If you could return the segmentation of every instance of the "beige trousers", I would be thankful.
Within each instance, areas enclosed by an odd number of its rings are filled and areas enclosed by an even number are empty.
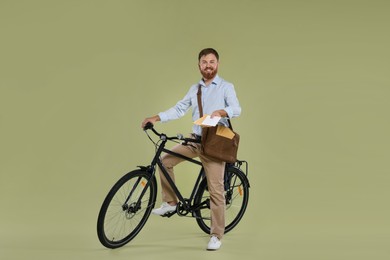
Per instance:
[[[177,153],[181,154],[190,158],[199,157],[205,170],[209,193],[210,193],[211,228],[210,235],[214,235],[221,239],[223,238],[225,227],[225,208],[224,185],[224,176],[225,162],[212,159],[201,154],[200,144],[195,143],[191,143],[194,147],[190,145],[185,146],[180,144],[173,147],[171,150]],[[174,192],[166,179],[163,175],[160,168],[159,170],[162,189],[162,200],[165,202],[177,202],[178,200]],[[173,167],[185,160],[169,154],[165,154],[162,158],[162,162],[174,182],[174,171]]]

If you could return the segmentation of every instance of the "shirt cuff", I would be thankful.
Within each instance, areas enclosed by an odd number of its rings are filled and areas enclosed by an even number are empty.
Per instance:
[[[164,112],[161,112],[158,114],[160,118],[161,123],[162,122],[163,123],[168,121],[168,117],[167,116]]]
[[[228,117],[231,118],[233,117],[233,113],[232,108],[227,107],[223,109],[226,111]]]

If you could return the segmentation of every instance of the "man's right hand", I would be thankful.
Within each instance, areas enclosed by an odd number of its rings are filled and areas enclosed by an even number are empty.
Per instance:
[[[144,119],[141,125],[141,128],[144,128],[148,122],[152,123],[153,124],[156,122],[161,120],[159,116],[158,115],[154,115],[156,116],[146,118]]]

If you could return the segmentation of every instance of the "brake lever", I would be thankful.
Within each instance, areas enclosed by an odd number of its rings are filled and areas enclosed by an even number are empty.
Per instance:
[[[197,148],[193,145],[188,142],[190,142],[193,140],[186,138],[185,139],[183,135],[179,133],[178,135],[177,133],[177,138],[180,140],[185,140],[181,142],[181,145],[190,146],[196,149]],[[193,141],[195,141],[194,139]]]
[[[186,146],[191,146],[191,147],[196,149],[197,148],[193,145],[188,143],[188,141],[184,141],[180,144]]]

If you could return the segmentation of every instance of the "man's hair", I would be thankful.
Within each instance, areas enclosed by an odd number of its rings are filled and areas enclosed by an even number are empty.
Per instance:
[[[202,50],[201,50],[198,56],[198,61],[200,61],[201,57],[202,57],[209,54],[214,54],[218,61],[219,59],[219,55],[217,51],[215,49],[211,48],[206,48]]]

